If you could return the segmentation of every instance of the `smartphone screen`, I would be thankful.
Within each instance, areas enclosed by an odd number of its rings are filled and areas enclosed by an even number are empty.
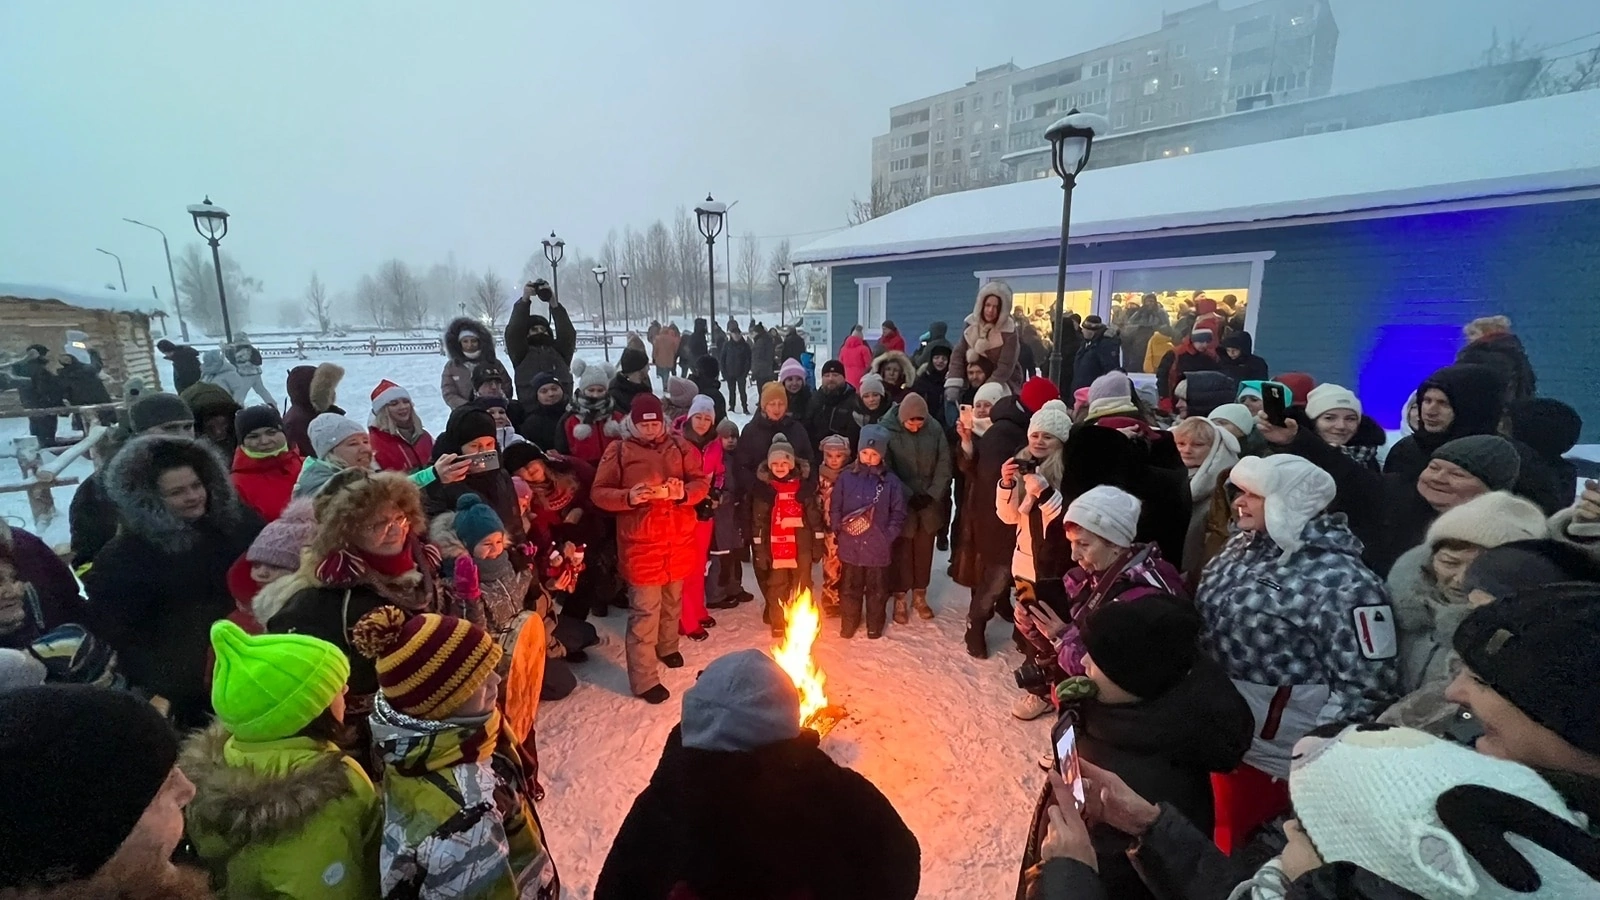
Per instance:
[[[1078,808],[1082,809],[1085,802],[1085,795],[1082,780],[1080,763],[1076,745],[1075,725],[1068,725],[1056,741],[1055,748],[1058,768],[1063,779],[1070,788]]]
[[[1278,384],[1268,382],[1262,384],[1263,410],[1272,424],[1278,426],[1285,426],[1286,420],[1287,400],[1284,387]]]

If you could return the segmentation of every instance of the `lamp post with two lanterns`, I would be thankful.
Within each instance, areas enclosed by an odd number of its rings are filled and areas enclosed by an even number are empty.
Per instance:
[[[1093,139],[1097,133],[1109,131],[1109,123],[1103,115],[1082,113],[1073,107],[1067,115],[1053,124],[1044,134],[1052,148],[1052,167],[1063,183],[1064,194],[1053,327],[1053,345],[1049,361],[1049,377],[1066,393],[1069,386],[1063,383],[1063,362],[1062,353],[1065,292],[1072,197],[1077,175],[1082,172],[1089,159]]]

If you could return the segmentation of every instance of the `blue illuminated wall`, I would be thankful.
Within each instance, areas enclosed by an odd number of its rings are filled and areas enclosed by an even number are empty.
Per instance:
[[[1276,255],[1265,264],[1256,346],[1275,372],[1297,370],[1356,389],[1371,415],[1387,427],[1396,427],[1404,399],[1431,370],[1450,363],[1462,343],[1461,326],[1476,316],[1509,315],[1537,370],[1540,393],[1572,404],[1584,416],[1584,442],[1600,442],[1600,232],[1600,201],[1585,200],[1493,209],[1123,241],[1072,248],[1072,263],[1194,256],[1272,250]],[[856,322],[856,278],[889,275],[888,314],[911,337],[939,318],[955,327],[971,309],[977,270],[1055,265],[1054,248],[997,250],[929,259],[833,266],[834,335],[841,340]]]

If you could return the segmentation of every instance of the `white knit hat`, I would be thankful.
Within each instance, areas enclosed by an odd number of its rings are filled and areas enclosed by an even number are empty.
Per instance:
[[[1546,519],[1540,507],[1525,499],[1505,491],[1496,491],[1481,495],[1441,514],[1428,529],[1425,542],[1430,548],[1445,540],[1460,540],[1485,548],[1491,548],[1515,541],[1547,537]]]
[[[978,388],[974,396],[974,404],[985,402],[992,404],[1011,393],[1008,385],[998,382],[987,382]]]
[[[1331,475],[1302,457],[1286,454],[1280,454],[1267,457],[1245,457],[1234,466],[1230,479],[1233,484],[1265,498],[1264,509],[1267,535],[1283,550],[1282,558],[1286,558],[1303,545],[1302,532],[1309,521],[1326,509],[1336,496],[1336,485]]]
[[[1063,442],[1068,441],[1073,424],[1070,412],[1061,400],[1057,399],[1046,402],[1029,420],[1028,435],[1038,432],[1043,432],[1054,436]]]
[[[1413,729],[1353,724],[1334,737],[1306,737],[1295,745],[1289,789],[1298,821],[1324,861],[1353,863],[1428,900],[1594,897],[1600,886],[1547,846],[1562,847],[1594,840],[1584,834],[1582,819],[1568,808],[1561,795],[1531,767],[1481,754]],[[1541,843],[1523,836],[1528,832],[1540,837]]]
[[[1362,404],[1353,392],[1337,384],[1323,383],[1314,388],[1307,397],[1305,407],[1307,416],[1313,420],[1329,410],[1344,409],[1352,410],[1359,416],[1363,411]]]
[[[1071,502],[1063,518],[1064,522],[1078,525],[1118,546],[1130,547],[1134,541],[1142,506],[1139,499],[1121,489],[1107,485],[1101,485],[1084,492]]]
[[[1229,423],[1240,429],[1244,435],[1249,435],[1256,429],[1255,420],[1248,408],[1241,403],[1230,403],[1220,405],[1212,410],[1209,418],[1216,423]]]
[[[704,394],[698,394],[690,404],[687,415],[691,417],[703,413],[715,417],[716,412],[714,399]]]
[[[308,427],[308,436],[315,454],[319,458],[324,458],[335,447],[343,441],[358,434],[366,434],[368,430],[350,418],[334,413],[322,413],[313,419]]]

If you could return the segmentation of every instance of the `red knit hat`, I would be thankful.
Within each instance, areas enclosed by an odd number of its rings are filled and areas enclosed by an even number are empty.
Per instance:
[[[362,617],[352,630],[351,642],[361,654],[376,661],[380,689],[392,709],[417,718],[448,719],[482,687],[501,659],[503,650],[484,630],[460,618],[435,614],[423,614],[406,618],[405,613],[393,606],[382,606]]]
[[[1019,394],[1019,398],[1025,408],[1030,414],[1043,408],[1044,404],[1052,400],[1060,399],[1060,392],[1058,386],[1047,378],[1040,376],[1035,376],[1024,383]]]
[[[411,399],[409,392],[402,387],[387,379],[382,379],[371,393],[372,410],[375,415],[391,402],[402,399]]]
[[[642,393],[633,398],[630,409],[630,417],[635,424],[647,422],[655,422],[664,423],[664,411],[662,401],[652,393]]]
[[[1296,372],[1278,374],[1274,379],[1291,390],[1293,396],[1292,405],[1303,405],[1316,385],[1314,378],[1308,374]]]

